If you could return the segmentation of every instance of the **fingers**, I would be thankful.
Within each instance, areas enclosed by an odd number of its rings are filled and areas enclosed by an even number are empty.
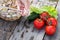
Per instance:
[[[30,15],[29,10],[24,9],[23,12],[22,10],[20,14],[23,16],[29,16]]]
[[[22,13],[19,13],[23,16],[27,16],[29,13],[28,12],[30,5],[30,0],[17,0],[17,6],[18,10],[22,10]]]

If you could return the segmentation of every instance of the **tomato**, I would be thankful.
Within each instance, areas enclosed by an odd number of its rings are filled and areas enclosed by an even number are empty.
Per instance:
[[[40,18],[46,21],[50,16],[48,13],[48,12],[43,11],[45,12],[41,13]]]
[[[35,20],[34,21],[34,27],[37,29],[41,29],[44,25],[44,21],[38,18]]]
[[[46,29],[45,30],[47,35],[53,35],[55,33],[56,29],[54,26],[46,26]]]
[[[51,17],[50,19],[49,17],[46,24],[49,25],[56,26],[57,24],[57,20],[56,19]]]

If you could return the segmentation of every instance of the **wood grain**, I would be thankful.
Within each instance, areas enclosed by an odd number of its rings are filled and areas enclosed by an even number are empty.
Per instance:
[[[0,21],[0,40],[56,40],[60,40],[60,32],[59,34],[60,30],[59,32],[60,28],[59,25],[60,27],[59,23],[60,25],[60,19],[58,19],[58,25],[56,33],[52,36],[44,35],[45,33],[43,29],[45,28],[41,29],[43,30],[38,30],[34,28],[33,23],[29,23],[26,19],[25,17],[22,17],[20,20],[11,22],[2,20],[1,18]],[[57,7],[60,11],[58,4],[59,6],[60,3],[58,3]],[[59,16],[60,18],[60,13]],[[44,36],[44,39],[43,38]]]
[[[0,40],[8,40],[11,35],[13,32],[13,31],[18,23],[17,21],[11,22],[5,21],[1,19],[0,20]]]

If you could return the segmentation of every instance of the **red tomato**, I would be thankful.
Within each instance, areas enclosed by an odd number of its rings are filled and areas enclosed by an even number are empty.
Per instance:
[[[44,25],[44,21],[38,18],[35,20],[34,21],[34,27],[38,29],[41,29]]]
[[[57,24],[57,20],[54,18],[48,18],[47,22],[47,26],[48,25],[56,26]]]
[[[46,29],[45,30],[47,35],[53,35],[55,33],[56,29],[54,26],[46,26]]]
[[[40,18],[46,21],[50,16],[48,13],[48,12],[43,11],[45,12],[41,13]]]

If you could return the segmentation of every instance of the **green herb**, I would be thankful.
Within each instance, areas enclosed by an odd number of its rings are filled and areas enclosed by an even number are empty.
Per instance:
[[[38,15],[40,14],[35,13],[37,12],[33,12],[30,14],[31,15],[26,18],[30,21],[33,21],[40,16]]]
[[[52,6],[48,6],[36,7],[32,5],[30,7],[30,13],[34,12],[38,14],[40,14],[44,11],[48,12],[51,16],[57,19],[58,17],[58,13],[56,9]]]

